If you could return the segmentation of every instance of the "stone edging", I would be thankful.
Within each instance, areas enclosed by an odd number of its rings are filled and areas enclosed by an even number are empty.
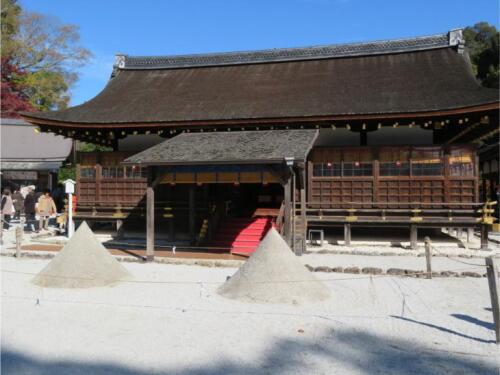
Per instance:
[[[325,250],[312,251],[308,250],[304,251],[303,255],[349,255],[372,256],[406,256],[421,257],[425,257],[425,251],[420,251],[417,253],[406,253],[390,252],[368,251],[364,251],[354,250],[350,251],[344,250]],[[432,254],[433,257],[453,257],[475,259],[473,258],[483,259],[488,256],[497,255],[491,250],[491,254],[483,255],[466,254],[462,253],[457,254],[435,253]]]
[[[238,268],[245,262],[241,260],[231,260],[221,259],[217,260],[207,259],[174,258],[160,257],[156,257],[152,263],[159,264],[168,264],[197,266],[210,267],[231,267]],[[54,258],[57,253],[53,252],[42,252],[44,251],[31,252],[21,251],[21,258],[50,259]],[[146,263],[144,260],[131,256],[116,256],[115,254],[114,258],[121,262],[140,263]],[[9,251],[11,252],[2,252],[0,256],[4,256],[15,257],[15,252]]]
[[[363,267],[363,268],[354,266],[348,267],[333,267],[323,266],[313,267],[308,264],[304,265],[312,272],[340,273],[353,274],[381,275],[404,276],[418,278],[427,278],[425,271],[396,268],[390,268],[385,271],[377,267]],[[432,272],[432,277],[470,277],[477,278],[486,277],[486,273],[481,273],[466,271],[468,272],[443,271],[438,272]]]

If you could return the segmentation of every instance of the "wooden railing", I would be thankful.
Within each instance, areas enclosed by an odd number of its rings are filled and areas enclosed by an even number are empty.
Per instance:
[[[285,207],[284,200],[281,204],[278,215],[276,219],[276,228],[278,232],[282,235],[284,234],[284,227],[285,211]]]
[[[434,203],[420,202],[412,202],[411,207],[405,208],[392,208],[380,207],[380,203],[376,202],[356,202],[344,201],[336,207],[333,205],[326,207],[321,207],[315,202],[306,202],[306,209],[307,222],[354,223],[379,223],[396,224],[400,223],[417,224],[443,224],[442,226],[452,226],[457,223],[470,225],[486,223],[488,219],[485,219],[485,213],[491,213],[490,202],[472,203],[443,203],[441,208],[433,208]],[[294,215],[300,215],[302,207],[301,203],[297,202],[294,208]]]

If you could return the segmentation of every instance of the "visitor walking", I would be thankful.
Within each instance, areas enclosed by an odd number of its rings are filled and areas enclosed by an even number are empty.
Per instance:
[[[46,190],[44,194],[39,198],[37,210],[40,217],[39,220],[39,230],[48,229],[48,225],[50,217],[58,212],[57,211],[54,201],[50,195],[50,191]]]
[[[8,230],[10,226],[10,222],[11,218],[15,211],[13,201],[9,190],[4,190],[1,201],[1,211],[3,218],[3,222],[2,224],[4,229]]]
[[[22,211],[24,207],[24,198],[20,191],[16,189],[12,195],[12,198],[15,210],[14,220],[20,220]]]
[[[36,211],[36,201],[34,189],[30,187],[24,201],[24,209],[26,220],[26,225],[25,230],[28,231],[37,232]]]

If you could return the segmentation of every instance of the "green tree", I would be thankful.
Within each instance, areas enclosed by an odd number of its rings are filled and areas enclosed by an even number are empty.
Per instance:
[[[17,0],[3,0],[1,3],[1,39],[2,43],[1,54],[2,58],[5,58],[11,55],[12,51],[15,49],[13,43],[13,36],[18,32],[19,28],[19,18],[21,11],[20,5],[17,5]]]
[[[76,168],[74,167],[67,166],[65,167],[61,167],[58,172],[58,183],[61,183],[68,179],[76,180]]]
[[[17,85],[24,87],[24,92],[35,109],[42,111],[63,109],[67,107],[69,100],[69,90],[71,86],[78,78],[77,70],[89,61],[91,57],[91,52],[81,46],[78,27],[74,25],[62,24],[58,19],[37,13],[24,11],[17,5],[16,0],[4,0],[2,4],[2,56],[23,73],[21,80]]]
[[[499,33],[495,26],[491,25],[486,22],[480,22],[472,26],[464,29],[464,34],[472,65],[476,76],[483,86],[494,88],[499,88]]]
[[[83,142],[78,142],[77,147],[77,151],[82,152],[98,152],[113,151],[113,148],[111,147],[91,143]]]

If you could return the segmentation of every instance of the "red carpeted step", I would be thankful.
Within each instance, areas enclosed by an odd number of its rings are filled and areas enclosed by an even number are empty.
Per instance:
[[[221,223],[217,232],[208,246],[230,249],[231,253],[237,254],[241,254],[249,256],[258,246],[260,242],[272,225],[273,221],[271,218],[230,218]]]

